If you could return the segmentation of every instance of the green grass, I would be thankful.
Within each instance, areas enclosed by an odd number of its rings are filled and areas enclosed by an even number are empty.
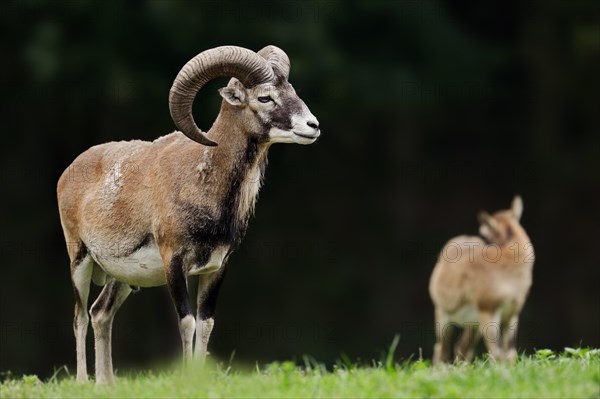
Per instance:
[[[0,398],[52,398],[88,397],[111,398],[137,397],[146,398],[173,397],[207,397],[211,398],[250,397],[274,398],[285,397],[354,397],[392,398],[415,397],[460,398],[468,397],[489,398],[600,398],[600,350],[566,348],[565,352],[556,354],[548,350],[542,350],[531,356],[522,355],[514,366],[498,365],[489,360],[479,360],[471,365],[462,364],[450,366],[433,367],[426,361],[415,361],[396,364],[388,358],[369,367],[359,366],[343,362],[331,371],[308,359],[301,368],[292,362],[273,363],[262,369],[246,370],[212,363],[203,370],[149,372],[132,376],[121,376],[114,387],[97,387],[91,382],[82,384],[75,382],[72,376],[60,378],[55,377],[44,383],[35,376],[26,376],[16,379],[7,379],[0,386]]]

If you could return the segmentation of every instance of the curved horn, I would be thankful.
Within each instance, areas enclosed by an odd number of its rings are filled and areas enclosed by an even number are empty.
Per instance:
[[[257,54],[267,60],[271,66],[275,71],[277,75],[282,77],[287,81],[289,77],[290,65],[290,61],[287,55],[284,51],[277,47],[272,45],[269,45],[260,50]]]
[[[215,142],[211,140],[197,127],[192,114],[192,105],[197,92],[209,81],[218,77],[234,77],[240,80],[244,86],[249,88],[274,79],[274,73],[271,66],[261,56],[250,50],[235,46],[222,46],[207,50],[197,55],[185,64],[176,77],[169,94],[169,107],[171,116],[177,128],[194,141],[207,146],[217,146]]]

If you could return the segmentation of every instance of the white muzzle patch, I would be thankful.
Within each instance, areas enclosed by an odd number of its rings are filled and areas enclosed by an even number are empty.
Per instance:
[[[309,112],[307,112],[302,115],[293,115],[291,119],[292,125],[292,129],[288,131],[273,127],[269,132],[269,141],[272,143],[284,143],[307,144],[311,144],[316,141],[320,135],[320,131],[316,117]]]

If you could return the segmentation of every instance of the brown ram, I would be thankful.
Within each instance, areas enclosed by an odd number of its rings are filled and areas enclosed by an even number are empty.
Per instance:
[[[105,286],[90,311],[95,338],[97,383],[112,383],[111,331],[114,315],[134,287],[151,287],[167,284],[178,314],[184,359],[191,359],[194,334],[196,335],[194,355],[202,359],[206,355],[217,295],[224,275],[226,259],[243,237],[261,185],[270,145],[277,142],[305,144],[313,143],[320,134],[318,122],[288,82],[290,64],[287,55],[278,47],[268,46],[257,53],[240,47],[224,46],[202,52],[187,63],[176,77],[169,96],[169,106],[174,122],[180,130],[150,142],[141,141],[113,142],[95,146],[81,154],[61,176],[57,188],[60,217],[71,262],[70,267],[75,296],[74,328],[77,354],[77,380],[87,380],[85,340],[89,319],[87,309],[90,281]],[[206,134],[196,127],[192,114],[192,104],[197,93],[208,81],[218,77],[231,77],[228,86],[218,90],[223,99],[219,114],[211,129]],[[196,317],[192,315],[186,282],[189,275],[200,275]]]

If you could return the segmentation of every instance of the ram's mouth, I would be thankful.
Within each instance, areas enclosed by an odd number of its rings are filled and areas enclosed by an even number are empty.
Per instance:
[[[303,138],[309,139],[313,140],[318,138],[319,137],[319,133],[312,135],[304,134],[293,131],[294,134]]]

